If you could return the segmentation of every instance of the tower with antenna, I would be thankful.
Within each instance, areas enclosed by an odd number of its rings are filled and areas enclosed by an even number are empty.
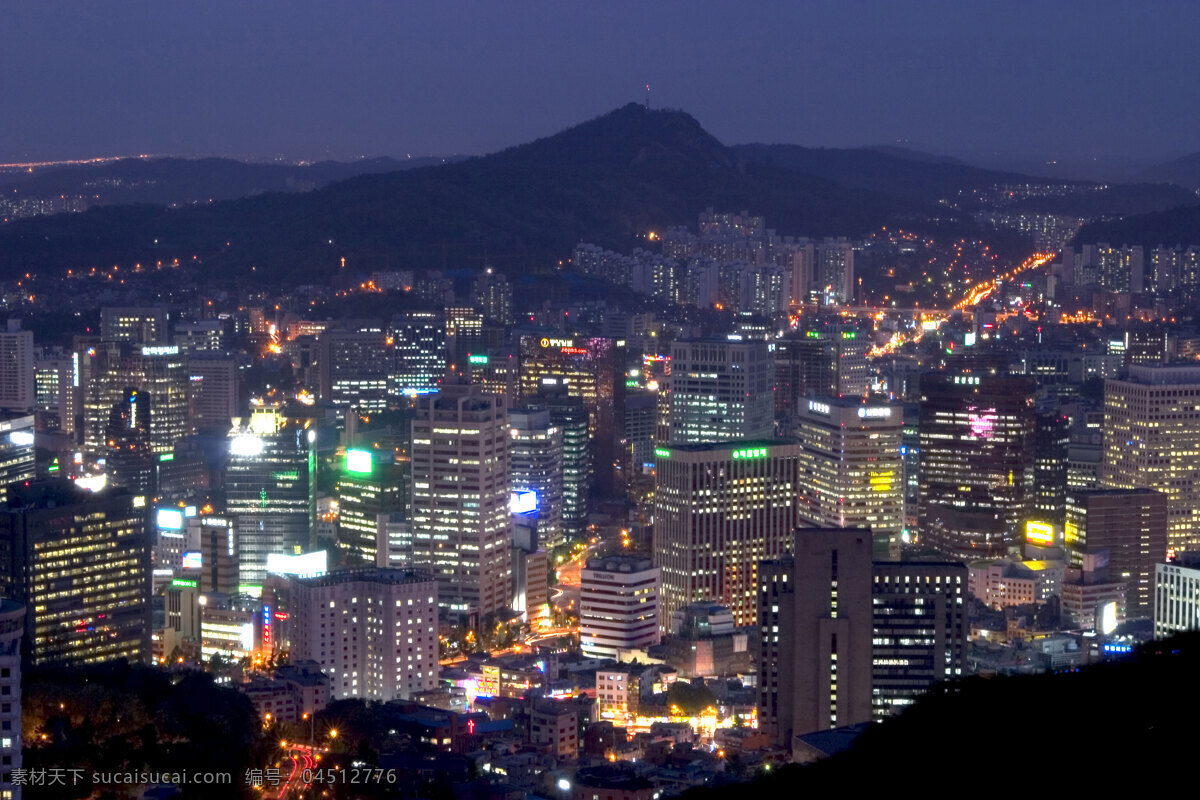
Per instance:
[[[648,111],[650,108],[650,85],[647,83],[645,86],[646,93],[645,102],[645,107]]]

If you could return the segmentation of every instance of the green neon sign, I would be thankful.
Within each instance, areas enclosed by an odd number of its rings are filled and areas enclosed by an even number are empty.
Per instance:
[[[732,451],[732,460],[753,459],[764,458],[768,456],[768,448],[762,447],[760,448],[744,448]]]
[[[489,357],[486,355],[469,355],[468,360],[469,364],[481,365],[485,365],[489,363]]]
[[[159,456],[159,462],[168,462],[173,461],[175,456],[174,453],[167,453]]]
[[[373,465],[373,457],[371,452],[367,450],[351,449],[346,451],[346,457],[345,468],[347,472],[358,474],[371,474]]]
[[[172,581],[172,587],[187,588],[198,588],[198,583],[192,580],[176,579]]]
[[[669,449],[661,448],[655,448],[654,451],[655,456],[662,458],[669,458],[671,454]]]

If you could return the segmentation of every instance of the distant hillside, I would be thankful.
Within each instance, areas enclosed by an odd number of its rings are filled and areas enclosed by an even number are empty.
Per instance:
[[[1171,183],[1195,191],[1200,189],[1200,153],[1193,153],[1172,161],[1147,168],[1138,175],[1139,180],[1155,183]]]
[[[955,164],[965,166],[967,162],[948,156],[939,155],[896,145],[875,145],[865,149],[893,156],[898,158],[923,163]]]
[[[1066,215],[1091,219],[1100,217],[1133,215],[1164,211],[1182,206],[1200,204],[1200,198],[1194,193],[1180,187],[1166,184],[1128,183],[1108,185],[1101,189],[1062,196],[1031,197],[1006,206],[1005,210]]]
[[[303,165],[258,163],[219,158],[188,159],[176,158],[132,158],[92,165],[68,165],[39,168],[31,172],[0,173],[0,196],[10,199],[84,196],[94,205],[147,203],[163,205],[179,205],[239,198],[269,192],[293,192],[306,191],[362,174],[389,172],[437,164],[460,159],[422,158],[401,160],[381,157],[347,162],[326,161]]]
[[[303,194],[268,193],[256,197],[172,210],[142,206],[93,209],[85,213],[20,221],[0,228],[0,275],[29,270],[51,270],[198,256],[214,276],[239,276],[254,264],[257,279],[298,282],[328,278],[342,256],[353,270],[481,265],[484,260],[515,271],[553,264],[582,239],[626,250],[648,231],[678,224],[692,225],[703,208],[752,209],[782,234],[860,236],[890,222],[925,219],[934,208],[909,196],[839,186],[831,180],[744,158],[709,135],[694,118],[682,112],[651,110],[632,104],[555,135],[487,156],[444,165],[354,178]],[[972,225],[941,208],[942,224]]]
[[[904,151],[900,148],[858,148],[854,149],[810,148],[794,145],[747,144],[731,148],[739,155],[751,161],[779,166],[822,177],[849,187],[887,192],[928,203],[951,197],[960,191],[1010,183],[1045,182],[1025,175],[982,169],[955,162],[930,157],[920,158],[910,157],[915,151]]]
[[[1096,221],[1083,226],[1075,239],[1075,244],[1086,244],[1104,242],[1116,245],[1126,244],[1153,247],[1160,245],[1200,245],[1200,205],[1190,205],[1152,213],[1131,216],[1120,219]]]

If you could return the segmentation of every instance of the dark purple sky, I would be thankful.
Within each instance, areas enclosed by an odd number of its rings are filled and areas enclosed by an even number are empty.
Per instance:
[[[362,2],[242,0],[75,2],[5,0],[0,21],[0,162],[134,153],[342,158],[356,155],[482,153],[537,138],[644,96],[643,84],[651,83],[653,105],[685,109],[726,144],[759,141],[842,147],[905,140],[916,146],[952,153],[1108,154],[1150,159],[1200,150],[1200,13],[1194,2],[846,0],[838,2],[521,2]]]

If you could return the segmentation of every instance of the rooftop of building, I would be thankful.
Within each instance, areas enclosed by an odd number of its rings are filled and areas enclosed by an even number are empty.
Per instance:
[[[1200,366],[1192,364],[1134,364],[1129,367],[1129,372],[1125,382],[1137,383],[1147,385],[1189,385],[1200,384]]]
[[[635,556],[615,555],[588,559],[585,565],[585,569],[597,571],[631,573],[649,570],[654,568],[653,559],[643,556]]]
[[[435,582],[435,577],[430,573],[418,570],[411,570],[371,566],[363,566],[331,571],[321,576],[302,578],[294,578],[293,580],[305,586],[320,587],[330,586],[353,582],[365,582],[387,584],[414,584]]]
[[[621,764],[606,764],[593,767],[582,768],[575,774],[575,784],[596,788],[625,791],[636,791],[654,788],[652,782],[645,777],[637,773],[631,765]]]

